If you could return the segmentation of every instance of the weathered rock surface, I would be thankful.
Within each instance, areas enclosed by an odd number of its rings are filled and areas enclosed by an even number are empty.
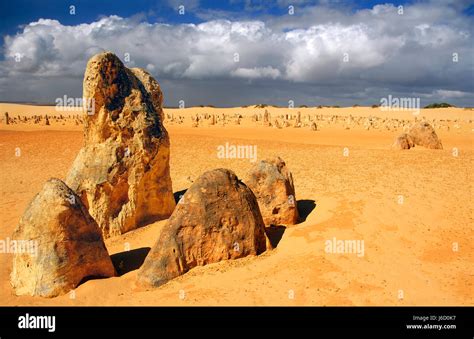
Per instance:
[[[14,253],[13,268],[11,275],[11,283],[17,295],[36,295],[46,297],[52,297],[66,293],[79,285],[85,278],[100,277],[110,277],[115,275],[115,270],[104,243],[100,229],[78,197],[65,183],[58,179],[50,179],[30,203],[23,215],[13,235],[13,240],[18,243],[23,242],[23,248],[30,250]]]
[[[107,52],[96,55],[89,60],[85,73],[83,95],[86,103],[93,102],[93,113],[85,115],[84,144],[67,176],[66,183],[78,194],[101,229],[105,237],[121,234],[153,221],[168,218],[175,207],[169,165],[169,136],[163,125],[162,93],[158,84],[146,71],[139,69],[127,69],[114,54]]]
[[[404,133],[396,138],[392,147],[396,149],[408,149],[412,148],[416,145],[422,146],[431,149],[443,149],[442,144],[437,135],[433,127],[427,122],[418,122],[413,125],[408,131],[408,133]]]
[[[442,144],[437,135],[433,127],[427,122],[418,122],[410,128],[408,133],[413,140],[414,144],[422,146],[431,149],[443,149]]]
[[[205,173],[198,178],[187,191],[181,199],[171,217],[165,226],[158,240],[148,255],[138,274],[138,285],[144,287],[154,287],[159,286],[195,267],[228,259],[234,259],[252,255],[257,255],[265,251],[267,239],[265,233],[264,225],[255,196],[246,185],[241,182],[232,171],[224,169],[216,169]]]
[[[292,175],[285,163],[279,156],[278,158],[267,160],[263,160],[254,165],[250,171],[245,181],[248,186],[254,193],[257,198],[259,206],[265,225],[278,225],[282,224],[289,225],[297,223],[299,218]]]
[[[399,136],[396,139],[392,147],[396,149],[409,149],[415,146],[415,145],[411,136],[406,133],[404,133]]]

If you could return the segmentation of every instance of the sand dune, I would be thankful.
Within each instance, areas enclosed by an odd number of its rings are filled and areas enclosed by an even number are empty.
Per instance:
[[[322,115],[325,119],[318,122],[318,131],[312,131],[309,126],[280,128],[265,127],[251,119],[254,114],[263,114],[265,109],[257,108],[200,108],[165,109],[165,115],[184,116],[184,123],[165,121],[171,142],[171,174],[174,192],[185,190],[200,174],[209,169],[223,167],[232,169],[241,178],[252,165],[249,159],[218,159],[216,148],[226,143],[257,146],[259,159],[282,156],[293,173],[302,222],[293,227],[275,229],[276,249],[263,255],[198,267],[153,291],[138,291],[134,286],[136,271],[157,238],[165,221],[155,223],[105,241],[121,277],[87,281],[70,294],[50,299],[14,296],[9,282],[12,254],[0,255],[0,304],[5,305],[474,305],[474,284],[472,239],[474,235],[473,190],[473,111],[460,108],[422,110],[417,118],[434,122],[436,132],[443,142],[444,150],[429,150],[418,147],[405,151],[391,150],[390,145],[403,130],[403,126],[387,128],[396,119],[414,121],[414,116],[408,112],[383,112],[369,107],[341,108],[296,108],[290,112],[300,111],[304,122],[305,115]],[[0,239],[9,238],[30,199],[50,177],[64,178],[83,142],[82,127],[70,119],[52,119],[50,126],[35,123],[0,124],[1,194]],[[325,248],[326,240],[364,240],[364,255],[328,253]],[[54,107],[0,104],[1,120],[6,110],[13,116],[55,115]],[[226,125],[207,125],[205,120],[196,129],[191,118],[197,115],[223,113],[230,118]],[[380,126],[365,129],[364,122],[369,115],[380,118]],[[267,107],[272,119],[288,113],[289,109]],[[330,117],[361,117],[360,124]],[[236,114],[242,115],[241,125],[235,125],[231,119]],[[459,250],[453,252],[454,242]]]

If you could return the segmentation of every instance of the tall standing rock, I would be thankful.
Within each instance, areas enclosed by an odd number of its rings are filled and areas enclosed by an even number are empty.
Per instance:
[[[266,109],[263,116],[263,122],[264,126],[269,126],[271,125],[270,120],[270,114]]]
[[[289,225],[297,223],[299,216],[297,208],[293,178],[284,161],[279,156],[278,158],[267,160],[263,160],[256,164],[251,169],[245,182],[254,193],[257,198],[258,204],[264,220],[265,225],[278,225],[282,224]]]
[[[224,169],[218,169],[204,173],[198,178],[182,197],[171,217],[165,226],[158,240],[148,255],[142,267],[138,273],[138,285],[144,287],[157,287],[195,267],[228,259],[234,259],[252,255],[257,255],[265,251],[267,246],[267,241],[263,222],[255,196],[247,186],[240,181],[232,171]]]
[[[89,108],[94,108],[84,117],[84,145],[77,156],[65,182],[79,195],[102,230],[105,237],[121,234],[153,221],[168,218],[175,207],[169,165],[170,146],[168,134],[163,125],[162,94],[158,82],[142,69],[128,69],[113,53],[105,52],[92,57],[87,64],[83,86],[83,97]]]
[[[53,297],[66,293],[75,287],[86,278],[97,277],[110,277],[115,275],[115,270],[104,243],[101,231],[77,195],[59,179],[50,179],[33,199],[24,213],[13,235],[13,240],[17,250],[14,256],[11,283],[17,295],[36,295],[46,297]]]

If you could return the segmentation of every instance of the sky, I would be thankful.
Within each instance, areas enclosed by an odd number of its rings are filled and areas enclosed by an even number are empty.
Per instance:
[[[175,107],[182,100],[186,106],[207,105],[226,107],[256,104],[269,104],[287,106],[290,102],[296,106],[337,105],[343,106],[379,104],[382,98],[420,98],[422,106],[435,102],[447,102],[460,106],[474,107],[474,0],[353,1],[349,0],[278,0],[274,1],[252,0],[207,1],[203,0],[129,1],[106,0],[102,1],[20,1],[0,3],[0,101],[54,103],[57,98],[82,96],[82,82],[87,59],[102,51],[112,51],[129,67],[144,67],[157,79],[163,89],[166,107]]]

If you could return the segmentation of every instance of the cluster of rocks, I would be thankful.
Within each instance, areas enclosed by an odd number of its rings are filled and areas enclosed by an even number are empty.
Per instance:
[[[248,117],[236,113],[232,115],[224,113],[217,114],[201,113],[186,117],[185,115],[176,115],[172,112],[166,113],[166,123],[170,125],[184,125],[189,119],[192,127],[217,126],[225,126],[229,124],[241,125],[245,119],[249,119],[254,123],[268,127],[279,129],[291,127],[298,128],[308,128],[313,131],[321,130],[320,128],[340,125],[343,129],[348,130],[358,129],[371,130],[401,131],[408,132],[413,121],[407,119],[389,118],[383,118],[375,116],[362,117],[362,116],[327,115],[319,114],[313,115],[307,114],[303,116],[299,111],[295,114],[280,114],[272,119],[270,112],[266,111],[265,113],[256,113]],[[73,115],[51,114],[43,115],[23,116],[21,115],[11,116],[6,111],[0,121],[0,122],[6,125],[24,124],[51,125],[65,125],[72,122],[76,125],[84,125],[84,119],[77,114]],[[472,118],[465,121],[457,119],[430,119],[430,122],[415,118],[414,123],[425,122],[430,123],[434,130],[439,130],[450,131],[451,129],[458,130],[461,128],[463,123],[472,125]]]
[[[135,68],[129,69],[112,53],[106,52],[89,59],[84,78],[84,98],[95,102],[95,113],[81,118],[84,124],[84,142],[64,182],[58,179],[49,179],[28,206],[13,235],[14,239],[36,242],[37,253],[15,253],[10,281],[16,294],[54,297],[68,292],[87,279],[114,276],[116,272],[106,248],[104,238],[119,235],[158,220],[168,219],[158,239],[137,274],[137,284],[145,288],[159,286],[197,266],[259,254],[273,248],[267,234],[273,225],[293,225],[299,220],[293,177],[282,158],[263,160],[255,164],[242,181],[229,169],[217,169],[206,172],[194,181],[176,206],[173,194],[169,165],[170,145],[168,134],[163,124],[165,118],[162,108],[163,97],[159,84],[144,70]],[[302,117],[300,112],[280,116],[272,121],[270,113],[266,109],[263,115],[254,115],[253,120],[266,126],[299,128],[307,126],[315,132],[320,122],[337,123],[340,117],[308,116]],[[397,138],[394,147],[408,149],[417,145],[434,149],[442,149],[442,145],[431,125],[424,121],[418,122]],[[203,114],[192,118],[195,128],[204,123],[211,125],[232,123],[241,124],[242,115],[235,116]],[[361,118],[349,116],[343,118],[347,125],[364,124],[370,128],[378,124],[379,118]],[[179,115],[176,119],[172,114],[167,116],[169,122],[183,123],[184,118]],[[45,123],[49,125],[51,117],[45,116]],[[14,121],[6,114],[6,123]]]
[[[345,130],[353,130],[362,129],[368,131],[372,130],[385,131],[399,131],[408,132],[408,130],[413,123],[413,120],[396,118],[382,117],[375,115],[361,116],[330,114],[302,114],[301,111],[294,109],[288,109],[288,113],[273,115],[265,108],[267,106],[255,105],[256,113],[249,116],[244,116],[238,113],[231,114],[221,113],[197,113],[187,117],[180,115],[175,116],[173,112],[167,113],[167,123],[171,125],[176,123],[180,125],[190,121],[192,127],[219,126],[225,126],[229,124],[241,125],[244,121],[248,120],[258,126],[269,127],[280,129],[292,127],[295,128],[305,128],[313,131],[317,131],[326,127],[341,127]],[[429,122],[433,127],[433,129],[450,131],[451,128],[460,129],[463,123],[472,124],[472,118],[462,122],[460,119],[438,119],[432,118]],[[414,123],[424,122],[428,122],[422,118],[414,117]],[[263,110],[263,113],[258,112]]]
[[[205,126],[225,126],[231,123],[238,125],[240,125],[244,117],[240,114],[237,113],[233,115],[223,113],[219,114],[198,113],[190,116],[191,122],[191,126],[195,128]],[[170,124],[183,124],[185,121],[185,117],[181,115],[176,116],[172,113],[167,113],[167,122]]]
[[[123,233],[150,222],[168,218],[174,210],[175,204],[169,170],[169,137],[163,125],[162,94],[157,82],[147,73],[140,69],[128,69],[113,53],[100,53],[89,60],[84,77],[84,99],[95,101],[96,114],[84,116],[84,144],[72,166],[65,183],[57,179],[49,180],[27,208],[14,234],[15,239],[37,241],[39,250],[37,256],[27,253],[15,253],[11,281],[16,293],[51,297],[67,292],[85,279],[101,276],[106,277],[113,276],[115,272],[104,244],[103,238]]]
[[[298,215],[292,176],[281,158],[270,160],[263,160],[254,166],[249,173],[245,184],[229,169],[218,169],[206,172],[199,177],[184,194],[138,273],[137,284],[142,287],[157,287],[195,267],[230,259],[235,259],[251,255],[257,255],[273,248],[266,234],[267,226],[284,224],[288,225],[295,224],[298,220]]]
[[[219,169],[206,172],[195,181],[176,206],[173,194],[169,165],[169,136],[163,125],[162,93],[156,80],[142,69],[129,69],[111,52],[96,55],[88,61],[84,79],[84,98],[95,100],[96,114],[84,116],[84,144],[76,158],[64,182],[58,179],[50,179],[33,199],[24,213],[13,235],[14,239],[37,242],[38,253],[16,253],[13,260],[11,283],[17,295],[37,295],[45,297],[54,297],[68,292],[87,279],[114,276],[116,272],[106,248],[104,238],[121,234],[157,220],[168,219],[161,234],[138,273],[138,285],[146,287],[159,286],[197,266],[225,260],[260,254],[272,247],[266,233],[266,227],[277,224],[293,224],[299,221],[293,179],[283,160],[279,158],[258,162],[249,173],[245,185],[231,170]]]
[[[23,116],[19,114],[16,116],[10,116],[8,112],[5,112],[2,121],[5,125],[28,124],[33,123],[33,124],[49,126],[49,125],[56,124],[66,125],[67,122],[73,121],[77,125],[83,124],[83,119],[78,115],[72,115],[52,114],[48,115],[48,114],[43,115]]]
[[[430,123],[434,130],[444,130],[449,131],[451,127],[457,129],[461,128],[461,121],[457,119],[431,119],[430,122],[415,117],[414,122],[409,119],[405,119],[381,117],[373,115],[365,116],[341,115],[333,114],[329,115],[319,114],[307,114],[303,115],[300,111],[291,112],[274,116],[266,109],[261,113],[255,113],[250,116],[243,116],[237,113],[232,115],[223,113],[218,114],[202,113],[198,113],[186,118],[191,120],[191,127],[215,126],[225,126],[229,124],[241,125],[245,119],[249,119],[258,126],[269,127],[280,129],[292,127],[295,128],[305,128],[315,132],[322,128],[334,126],[339,126],[346,130],[362,129],[367,131],[371,130],[396,131],[404,131],[406,134],[413,124]],[[175,117],[173,113],[167,113],[168,123],[184,124],[186,120],[185,116],[180,115]],[[469,120],[465,122],[472,125],[472,120]]]
[[[266,109],[263,114],[254,114],[250,117],[246,117],[238,113],[230,114],[222,113],[218,114],[202,113],[194,114],[187,118],[191,120],[191,126],[196,128],[206,126],[225,126],[230,124],[241,125],[244,120],[250,118],[252,122],[262,125],[266,127],[271,127],[279,129],[286,127],[292,127],[297,128],[306,127],[314,131],[318,130],[315,119],[308,114],[306,117],[302,118],[301,112],[297,112],[294,116],[290,114],[276,116],[272,121],[271,115]],[[186,120],[185,116],[179,115],[176,116],[172,113],[167,113],[167,123],[172,124],[184,124]]]

